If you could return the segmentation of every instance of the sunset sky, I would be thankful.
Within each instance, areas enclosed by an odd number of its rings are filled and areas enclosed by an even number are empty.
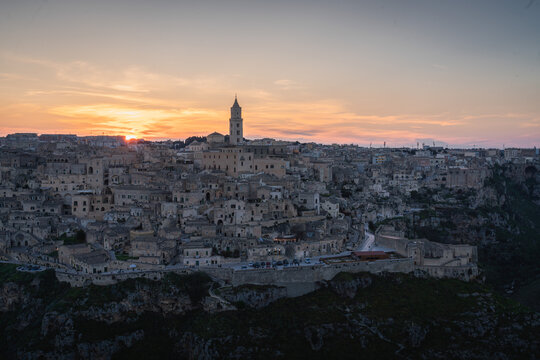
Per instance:
[[[199,1],[1,0],[0,5],[0,136],[15,132],[129,135],[150,139],[182,139],[192,135],[205,135],[215,131],[227,134],[229,113],[236,92],[243,111],[245,137],[251,139],[265,137],[326,143],[353,143],[362,145],[415,146],[417,142],[439,141],[455,146],[540,146],[540,0],[446,0],[256,1]]]

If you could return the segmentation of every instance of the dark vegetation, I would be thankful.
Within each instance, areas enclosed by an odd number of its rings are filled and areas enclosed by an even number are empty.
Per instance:
[[[168,274],[159,282],[146,279],[132,279],[110,286],[71,287],[66,283],[58,282],[53,269],[34,274],[16,271],[16,265],[0,264],[0,306],[3,305],[4,297],[10,295],[9,290],[17,289],[18,303],[8,311],[0,311],[0,359],[17,357],[14,352],[22,349],[29,350],[54,350],[54,338],[40,336],[44,315],[52,312],[67,314],[73,318],[76,330],[83,341],[92,341],[106,338],[115,334],[158,324],[162,325],[163,316],[155,313],[144,313],[128,321],[109,324],[84,318],[80,313],[92,309],[96,310],[125,300],[131,294],[137,293],[140,289],[148,288],[152,294],[169,293],[172,289],[188,296],[193,304],[198,304],[207,295],[210,279],[205,273],[197,273],[186,275]],[[8,289],[2,294],[1,289]]]
[[[508,169],[498,166],[494,171],[493,177],[487,180],[485,185],[496,189],[498,196],[504,196],[506,200],[500,207],[483,209],[491,213],[499,214],[506,219],[506,227],[490,223],[490,229],[495,233],[496,241],[488,246],[480,246],[479,251],[480,262],[485,265],[486,274],[488,281],[498,287],[511,283],[513,287],[520,287],[539,282],[540,278],[540,203],[535,191],[540,186],[535,177],[530,177],[523,182],[518,182],[507,174]]]
[[[182,315],[169,315],[148,311],[140,313],[118,313],[117,321],[107,322],[88,318],[85,311],[93,309],[89,314],[107,308],[144,288],[156,293],[166,293],[174,288],[186,293],[196,305],[206,295],[210,279],[202,273],[187,276],[169,275],[159,282],[143,279],[131,280],[107,287],[95,286],[72,288],[57,281],[52,270],[37,274],[18,273],[12,265],[0,265],[0,288],[11,282],[19,285],[28,296],[29,305],[20,304],[9,311],[0,312],[0,358],[24,357],[17,350],[55,352],[55,341],[65,336],[62,329],[44,336],[41,332],[43,315],[55,311],[72,318],[76,341],[72,351],[76,352],[81,343],[95,344],[142,330],[145,335],[131,346],[114,351],[113,358],[123,359],[146,358],[199,358],[206,354],[213,358],[245,358],[254,359],[297,358],[301,359],[358,358],[359,354],[367,358],[393,358],[398,355],[409,358],[458,357],[459,351],[465,351],[473,358],[489,358],[490,354],[504,353],[511,358],[538,356],[538,348],[523,346],[537,340],[538,326],[527,320],[533,315],[515,302],[492,293],[488,286],[454,280],[423,279],[401,274],[377,276],[369,274],[341,274],[315,292],[293,299],[281,299],[260,310],[244,306],[241,310],[213,313],[205,312],[199,307]],[[517,346],[503,340],[510,335],[522,345]],[[351,293],[351,285],[364,283]],[[512,326],[516,322],[520,328]]]
[[[471,205],[479,194],[477,190],[426,189],[411,192],[410,202],[424,209],[405,219],[392,219],[387,221],[405,230],[406,236],[412,238],[423,238],[442,243],[470,243],[478,246],[479,263],[488,283],[501,293],[514,294],[516,299],[540,311],[540,221],[540,184],[535,166],[520,168],[513,165],[496,165],[492,170],[492,176],[485,180],[483,191],[494,191],[496,203],[481,203],[477,208]],[[439,201],[434,201],[435,195],[439,197]],[[450,198],[455,202],[449,203]]]
[[[80,229],[76,231],[74,235],[70,236],[64,233],[59,238],[59,240],[62,240],[64,245],[69,245],[82,244],[86,242],[86,233],[82,230]]]
[[[137,257],[133,257],[126,253],[118,253],[116,254],[115,255],[116,259],[122,261],[135,260],[139,258]]]
[[[226,258],[236,258],[240,257],[240,252],[237,248],[232,251],[228,249],[224,250],[220,250],[222,251],[218,252],[218,255],[221,255]]]
[[[197,141],[201,142],[205,142],[207,141],[206,137],[202,136],[192,136],[187,138],[183,141],[179,140],[178,141],[174,141],[173,146],[176,149],[180,149],[185,147],[192,143],[192,142]]]

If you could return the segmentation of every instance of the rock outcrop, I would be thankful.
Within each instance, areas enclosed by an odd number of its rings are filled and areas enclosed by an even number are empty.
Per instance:
[[[232,303],[242,303],[253,308],[259,308],[264,307],[279,299],[287,296],[287,291],[285,287],[271,286],[245,285],[234,288],[233,287],[227,288],[223,288],[221,291],[223,298]]]
[[[158,281],[139,279],[104,287],[70,288],[46,272],[22,280],[14,276],[0,283],[0,358],[51,359],[170,358],[224,359],[337,357],[341,358],[374,357],[490,359],[540,358],[540,314],[519,307],[516,303],[496,295],[482,285],[451,280],[424,279],[402,274],[341,274],[324,284],[315,292],[296,298],[286,298],[286,289],[278,287],[247,286],[209,291],[211,280],[203,275],[174,276]],[[237,310],[223,310],[216,306],[207,306],[209,301],[218,304],[224,301],[245,305]]]

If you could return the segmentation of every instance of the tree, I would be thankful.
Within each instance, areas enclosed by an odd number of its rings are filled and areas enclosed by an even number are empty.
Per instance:
[[[80,229],[76,232],[75,237],[75,238],[78,243],[82,243],[86,242],[86,234],[84,230]]]
[[[190,136],[192,137],[188,137],[184,142],[184,146],[188,146],[191,143],[195,141],[202,142],[206,142],[206,137],[194,136]]]

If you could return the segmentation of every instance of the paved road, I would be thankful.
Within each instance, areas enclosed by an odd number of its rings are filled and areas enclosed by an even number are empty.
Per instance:
[[[363,242],[358,249],[360,251],[370,251],[373,246],[375,239],[375,238],[374,234],[371,233],[366,230],[365,233],[364,241]]]

